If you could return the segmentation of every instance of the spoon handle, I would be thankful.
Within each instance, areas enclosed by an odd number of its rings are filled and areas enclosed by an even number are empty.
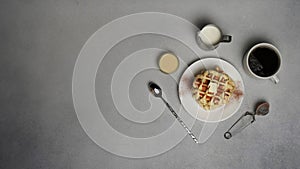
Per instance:
[[[194,141],[194,142],[198,144],[199,143],[197,139],[191,131],[182,120],[177,114],[174,110],[165,99],[161,97],[161,98],[164,102],[171,112],[181,125],[186,131]]]

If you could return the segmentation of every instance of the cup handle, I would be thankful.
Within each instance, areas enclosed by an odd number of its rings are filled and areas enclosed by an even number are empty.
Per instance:
[[[275,75],[271,77],[271,80],[276,84],[280,83],[279,82],[279,80],[278,76]]]
[[[223,35],[221,41],[219,42],[227,42],[225,43],[231,42],[232,38],[232,36],[230,35]]]

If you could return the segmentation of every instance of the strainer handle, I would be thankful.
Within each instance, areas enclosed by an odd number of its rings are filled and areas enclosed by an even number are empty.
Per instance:
[[[255,114],[250,112],[246,112],[224,133],[224,137],[227,139],[229,139],[236,134],[240,132],[248,126],[255,121]]]

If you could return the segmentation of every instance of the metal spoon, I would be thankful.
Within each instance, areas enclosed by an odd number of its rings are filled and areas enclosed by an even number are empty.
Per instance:
[[[150,91],[154,96],[162,99],[162,100],[166,105],[174,116],[179,122],[182,126],[184,128],[194,141],[194,142],[198,144],[199,143],[197,139],[191,131],[185,124],[173,109],[169,104],[162,96],[162,91],[160,87],[156,84],[153,82],[149,82],[148,85],[148,87]]]
[[[249,125],[253,123],[255,120],[255,115],[265,116],[266,115],[269,113],[269,109],[270,107],[269,103],[265,102],[258,105],[255,112],[254,113],[248,112],[247,112],[240,117],[224,134],[224,137],[227,139],[229,139],[234,135],[240,132]]]

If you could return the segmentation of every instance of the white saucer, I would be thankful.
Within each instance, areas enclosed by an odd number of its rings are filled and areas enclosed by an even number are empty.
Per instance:
[[[179,96],[181,103],[188,113],[193,117],[199,120],[206,122],[219,122],[224,120],[230,117],[237,112],[241,105],[243,99],[244,91],[244,85],[241,76],[236,68],[228,62],[223,60],[219,58],[205,58],[197,61],[192,64],[186,69],[181,77],[179,84],[178,90]],[[236,93],[232,96],[227,104],[221,107],[214,110],[208,111],[204,110],[195,100],[192,96],[192,92],[191,91],[192,85],[195,75],[199,74],[201,70],[216,69],[214,68],[218,66],[235,81],[236,85]]]

